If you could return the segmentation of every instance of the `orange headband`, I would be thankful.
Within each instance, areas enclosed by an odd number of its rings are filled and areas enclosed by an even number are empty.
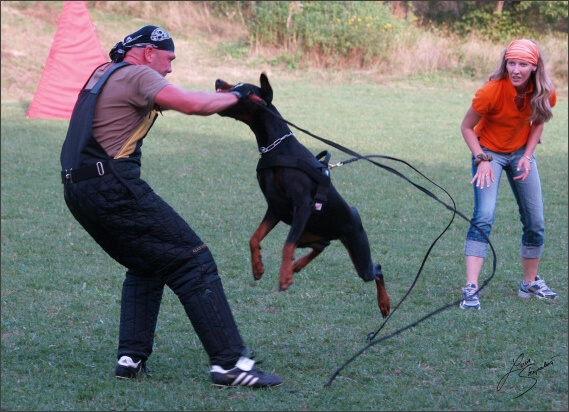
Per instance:
[[[538,48],[536,44],[529,40],[524,39],[512,41],[506,51],[505,58],[506,60],[513,59],[520,59],[528,62],[534,65],[538,65],[539,53]]]

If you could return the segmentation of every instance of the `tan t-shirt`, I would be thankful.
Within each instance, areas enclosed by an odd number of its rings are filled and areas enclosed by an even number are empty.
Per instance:
[[[170,83],[154,69],[141,65],[129,65],[119,69],[110,76],[100,93],[97,102],[93,122],[93,135],[110,157],[128,157],[128,146],[134,147],[133,141],[142,138],[151,124],[155,107],[154,98],[159,91]],[[96,71],[85,88],[91,89],[110,65],[104,65]],[[148,124],[145,131],[145,124]]]

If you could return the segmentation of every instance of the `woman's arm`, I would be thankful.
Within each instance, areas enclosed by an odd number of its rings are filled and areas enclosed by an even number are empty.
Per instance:
[[[470,106],[461,124],[461,132],[466,143],[472,153],[475,157],[484,153],[480,145],[478,138],[474,129],[482,117]],[[470,183],[476,182],[476,186],[482,189],[484,186],[484,182],[489,187],[490,183],[494,181],[494,174],[489,161],[481,161],[478,165],[476,174],[473,177]]]

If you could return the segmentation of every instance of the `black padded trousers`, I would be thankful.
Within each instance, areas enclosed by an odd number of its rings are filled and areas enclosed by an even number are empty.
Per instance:
[[[64,195],[66,203],[75,218],[110,256],[128,269],[122,291],[118,356],[133,355],[146,359],[152,354],[154,336],[164,285],[169,286],[179,299],[210,359],[211,364],[230,368],[246,350],[231,311],[212,255],[209,249],[182,218],[140,178],[140,169],[126,162],[114,166],[114,172],[100,177],[64,185]]]

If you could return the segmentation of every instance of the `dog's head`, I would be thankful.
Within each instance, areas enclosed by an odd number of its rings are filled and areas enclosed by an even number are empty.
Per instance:
[[[273,97],[273,91],[271,86],[265,73],[262,73],[260,77],[260,87],[246,83],[240,83],[232,85],[221,79],[215,80],[215,91],[221,93],[226,92],[237,91],[243,95],[247,96],[244,100],[218,113],[221,116],[230,117],[247,123],[251,122],[253,114],[263,109],[263,106],[267,106],[271,105]]]

